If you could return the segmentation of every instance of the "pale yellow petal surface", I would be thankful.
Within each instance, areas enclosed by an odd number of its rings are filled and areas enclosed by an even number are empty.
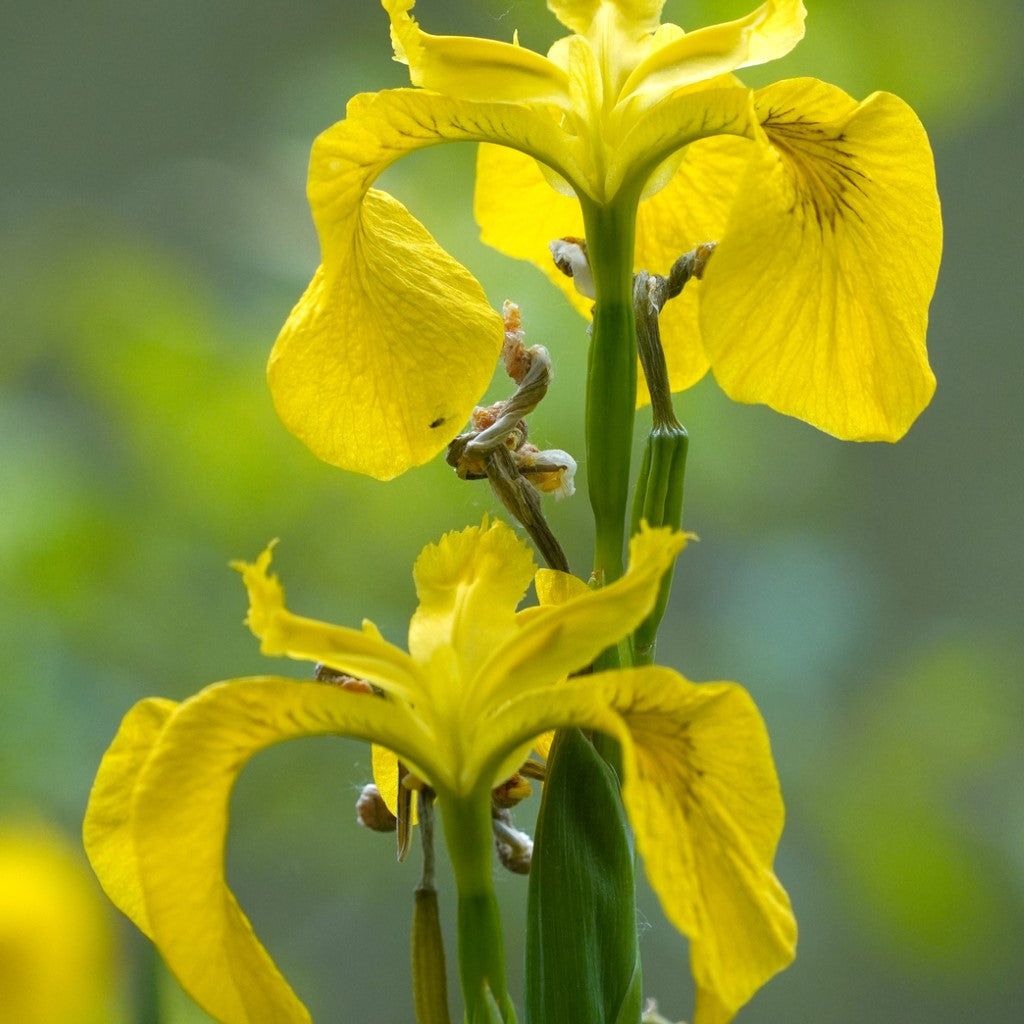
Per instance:
[[[538,600],[541,605],[552,605],[563,604],[569,600],[590,593],[590,588],[583,580],[569,573],[548,569],[539,569],[536,574],[535,583]]]
[[[491,709],[500,698],[508,700],[528,690],[542,690],[573,672],[588,666],[600,652],[627,636],[649,613],[656,599],[661,579],[686,543],[688,535],[667,529],[650,529],[644,524],[640,532],[631,539],[629,563],[624,576],[605,587],[584,593],[561,604],[544,606],[524,620],[522,627],[509,641],[497,648],[468,687],[475,708]]]
[[[626,126],[622,142],[611,151],[606,188],[608,195],[615,195],[625,183],[633,187],[646,184],[645,195],[653,194],[669,180],[663,169],[666,165],[673,169],[678,163],[670,159],[682,149],[701,140],[723,135],[754,137],[757,131],[757,121],[751,91],[739,85],[728,75],[676,94],[645,113],[633,116],[633,110],[621,119]]]
[[[386,480],[435,456],[459,432],[490,381],[504,337],[503,324],[472,275],[440,248],[426,230],[397,200],[369,186],[386,167],[409,152],[443,142],[494,140],[535,154],[568,179],[583,179],[552,120],[521,105],[456,100],[428,92],[405,89],[358,96],[349,103],[347,118],[321,135],[313,147],[308,193],[321,244],[322,264],[283,328],[270,357],[268,377],[276,409],[286,426],[324,461]]]
[[[362,203],[347,250],[331,249],[279,335],[267,370],[276,410],[286,426],[324,462],[385,480],[432,459],[458,433],[491,379],[502,336],[502,323],[473,278],[439,247],[400,203],[383,193],[371,191]]]
[[[726,234],[706,273],[701,296],[701,335],[717,379],[730,398],[746,402],[761,402],[843,439],[897,441],[929,401],[936,386],[925,349],[927,311],[937,275],[941,246],[941,224],[932,156],[924,130],[910,108],[896,97],[878,92],[859,104],[839,90],[809,78],[779,83],[759,92],[756,100],[766,136],[740,185]]]
[[[262,947],[224,879],[224,854],[231,789],[248,758],[275,743],[300,736],[337,734],[381,741],[400,752],[426,776],[438,753],[406,708],[366,694],[356,694],[325,685],[280,679],[249,679],[214,685],[182,704],[167,723],[137,785],[134,818],[136,852],[153,938],[169,967],[192,998],[221,1024],[253,1024],[307,1022],[310,1017]]]
[[[139,874],[132,828],[132,810],[135,787],[144,765],[166,723],[177,706],[173,701],[156,698],[148,698],[136,704],[123,718],[117,734],[103,757],[92,787],[83,823],[83,844],[90,862],[107,896],[145,934],[152,935]]]
[[[745,690],[730,683],[693,684],[669,669],[651,668],[615,672],[615,705],[629,732],[623,747],[625,779],[622,793],[649,879],[668,917],[690,940],[692,970],[699,992],[695,1024],[719,1024],[730,1019],[763,983],[793,960],[797,930],[787,896],[771,869],[783,822],[783,807],[764,723]]]
[[[506,525],[499,520],[485,521],[481,526],[448,533],[436,544],[426,545],[416,562],[414,573],[419,605],[410,623],[409,650],[414,659],[425,664],[439,646],[452,646],[458,659],[461,678],[468,679],[492,653],[494,649],[516,631],[515,609],[523,598],[536,570],[530,548]]]
[[[577,293],[572,280],[555,267],[548,245],[550,241],[567,236],[581,239],[584,235],[583,216],[578,200],[556,191],[548,182],[535,160],[524,154],[500,146],[485,144],[479,147],[477,162],[474,211],[483,242],[508,256],[528,261],[536,266],[558,287],[581,314],[589,317],[594,301]]]
[[[745,67],[766,63],[786,55],[803,37],[806,11],[801,0],[768,0],[748,16],[734,21],[696,30],[670,42],[654,52],[635,69],[623,88],[623,98],[640,98],[644,103],[654,102],[679,88]]]
[[[744,139],[724,136],[699,141],[686,148],[684,157],[672,179],[662,190],[640,203],[637,224],[636,263],[654,273],[667,274],[675,260],[701,243],[718,240],[723,237],[738,182],[752,154],[753,144]],[[673,391],[683,391],[705,376],[709,363],[701,338],[699,322],[699,307],[703,286],[701,281],[691,280],[680,295],[666,303],[660,318],[661,338]],[[647,402],[646,387],[641,377],[638,387],[638,405]]]
[[[342,627],[295,615],[285,608],[283,589],[277,576],[269,572],[272,553],[272,544],[259,557],[255,563],[236,562],[232,565],[241,572],[249,596],[250,606],[247,624],[260,641],[263,654],[323,663],[335,670],[377,684],[387,692],[412,702],[426,692],[423,676],[418,666],[404,651],[386,642],[372,623],[366,622],[361,630]]]
[[[371,755],[372,777],[386,805],[393,815],[397,813],[397,800],[399,783],[398,766],[398,758],[393,752],[380,744],[374,743],[371,749]]]
[[[490,101],[545,103],[568,107],[568,81],[565,72],[543,56],[521,46],[492,40],[458,36],[438,36],[423,32],[410,13],[416,0],[385,0],[383,5],[389,14],[396,59],[409,65],[411,79],[414,85],[458,98],[469,99],[485,98]]]

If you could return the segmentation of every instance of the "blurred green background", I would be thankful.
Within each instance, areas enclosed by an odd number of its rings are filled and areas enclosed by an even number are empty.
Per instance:
[[[354,92],[404,84],[404,69],[391,61],[386,17],[373,0],[14,2],[0,22],[0,182],[0,643],[0,824],[47,821],[74,844],[94,770],[125,709],[146,694],[181,698],[220,678],[303,667],[266,662],[243,625],[244,592],[226,563],[281,537],[276,561],[295,610],[351,625],[367,615],[399,642],[414,604],[409,567],[424,543],[496,509],[485,484],[459,483],[440,460],[385,486],[318,464],[276,421],[262,375],[271,343],[318,260],[303,189],[309,145]],[[746,76],[753,83],[813,73],[862,97],[878,87],[897,92],[917,108],[933,137],[946,225],[945,258],[931,317],[930,354],[940,384],[932,405],[899,446],[843,444],[761,408],[730,404],[708,378],[676,403],[692,435],[685,524],[702,538],[683,555],[661,658],[696,679],[738,679],[753,692],[769,723],[789,814],[777,864],[802,926],[799,959],[741,1014],[742,1022],[1020,1022],[1024,1001],[1020,951],[1024,936],[1024,597],[1022,387],[1024,372],[1021,8],[1017,0],[809,0],[808,39],[785,61]],[[245,772],[234,798],[228,873],[256,928],[317,1019],[406,1024],[411,1019],[405,934],[417,868],[395,864],[391,840],[357,828],[352,803],[370,771],[364,746],[320,739],[284,745],[260,756]],[[383,180],[481,280],[496,306],[507,296],[522,303],[529,343],[546,343],[556,359],[556,387],[533,419],[534,438],[580,455],[584,325],[540,274],[481,247],[471,215],[472,149],[447,146],[402,160]],[[511,38],[542,50],[562,32],[538,0],[421,0],[417,13],[428,30]],[[646,990],[674,1020],[692,1006],[685,945],[643,894]],[[143,944],[112,910],[119,966],[104,1021],[126,1022]],[[579,572],[589,561],[584,465],[579,495],[550,509]],[[692,27],[745,14],[751,0],[668,2],[665,18]],[[518,985],[525,881],[499,877],[514,983]],[[205,1020],[165,978],[162,999],[174,1024]]]

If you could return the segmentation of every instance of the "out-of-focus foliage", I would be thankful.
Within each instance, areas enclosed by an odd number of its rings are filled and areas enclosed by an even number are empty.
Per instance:
[[[354,92],[403,83],[403,69],[391,61],[384,11],[354,0],[155,5],[105,0],[90,4],[21,3],[4,15],[0,80],[7,115],[0,155],[0,646],[0,817],[45,817],[74,842],[93,772],[123,713],[141,695],[183,696],[216,679],[272,670],[242,625],[246,598],[227,560],[253,557],[272,536],[295,609],[350,625],[369,614],[396,643],[415,604],[409,568],[424,543],[496,509],[484,483],[460,483],[440,461],[384,486],[320,466],[275,420],[262,376],[269,345],[316,264],[316,245],[303,194],[308,145]],[[1024,713],[1020,596],[1024,582],[1021,297],[1021,114],[1021,7],[1013,1],[809,0],[808,34],[780,73],[821,75],[860,97],[878,87],[898,92],[921,112],[935,145],[948,242],[929,338],[939,392],[906,439],[895,447],[842,445],[794,422],[727,402],[708,379],[677,402],[691,436],[685,525],[702,537],[683,554],[660,657],[695,678],[736,678],[750,689],[767,717],[789,812],[777,869],[793,896],[802,934],[798,960],[743,1015],[752,1021],[1015,1023],[1023,997],[1013,938],[1024,931]],[[351,807],[370,770],[368,752],[355,743],[313,740],[270,750],[246,769],[234,798],[228,874],[260,933],[317,1018],[408,1024],[405,931],[416,867],[395,865],[389,840],[358,830]],[[483,282],[496,306],[507,296],[521,303],[528,342],[550,347],[557,379],[531,424],[536,442],[582,455],[580,396],[586,341],[583,324],[539,274],[481,247],[470,217],[472,150],[448,146],[404,160],[384,181]],[[541,49],[560,32],[540,1],[418,2],[426,29],[501,36]],[[642,936],[647,988],[670,1018],[688,998],[684,948],[649,900],[652,928]],[[588,561],[585,463],[576,498],[551,507],[551,520],[579,572]],[[746,13],[748,0],[668,1],[666,17],[692,27]],[[500,882],[515,973],[526,888],[512,876]],[[140,960],[130,929],[121,928],[120,1000],[129,1000]],[[203,1021],[166,979],[162,992],[170,1021]]]

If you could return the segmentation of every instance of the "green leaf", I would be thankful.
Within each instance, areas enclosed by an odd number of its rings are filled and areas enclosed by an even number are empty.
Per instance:
[[[526,964],[526,1024],[549,1024],[554,1021],[585,1021],[589,1024],[637,1024],[641,1013],[640,968],[636,926],[634,852],[614,773],[580,732],[574,729],[558,734],[544,791],[530,876]]]

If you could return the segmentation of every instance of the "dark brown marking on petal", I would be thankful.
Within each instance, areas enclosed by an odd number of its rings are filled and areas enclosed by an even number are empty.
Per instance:
[[[823,233],[827,224],[834,231],[838,220],[850,216],[863,223],[863,217],[854,202],[856,193],[866,197],[871,177],[855,166],[856,156],[844,145],[847,141],[846,133],[837,126],[821,123],[798,113],[792,108],[783,109],[772,107],[761,123],[776,149],[789,167],[796,185],[796,199],[788,212],[795,213],[799,205],[804,214],[813,216]]]

